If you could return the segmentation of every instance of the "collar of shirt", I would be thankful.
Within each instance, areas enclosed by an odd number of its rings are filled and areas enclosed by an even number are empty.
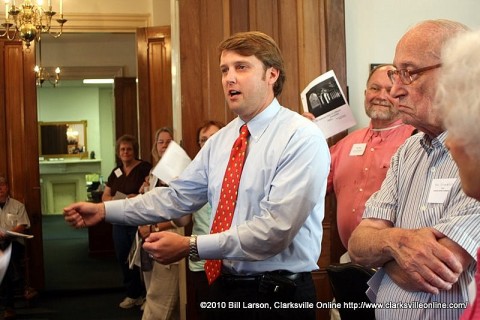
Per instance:
[[[252,139],[258,141],[265,131],[271,122],[273,118],[277,115],[281,107],[277,99],[275,97],[268,107],[248,122],[247,125]],[[241,126],[245,123],[237,116],[237,131],[239,132]]]
[[[423,147],[425,151],[429,154],[435,149],[444,149],[444,151],[448,151],[445,145],[445,141],[447,136],[447,131],[445,131],[433,139],[429,136],[425,134],[423,136],[420,141],[421,146]]]
[[[375,130],[372,125],[372,122],[370,122],[368,132],[367,130],[369,139],[372,139],[373,137],[378,136],[383,140],[385,140],[391,133],[396,132],[393,130],[397,128],[400,126],[405,125],[400,118],[398,120],[392,123],[391,124],[388,128],[380,129]]]

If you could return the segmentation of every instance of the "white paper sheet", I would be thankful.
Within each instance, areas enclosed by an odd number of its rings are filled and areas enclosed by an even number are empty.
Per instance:
[[[182,147],[176,143],[177,142],[172,141],[167,148],[164,154],[161,159],[155,167],[152,172],[153,176],[154,175],[167,184],[168,184],[174,179],[178,177],[189,164],[190,164],[191,160],[188,155]]]
[[[34,237],[33,235],[20,233],[8,230],[8,231],[4,232],[8,235],[12,237],[16,237],[30,239]]]
[[[5,250],[4,252],[0,251],[0,283],[2,282],[7,269],[10,261],[11,255],[11,243]]]
[[[142,240],[138,232],[136,234],[135,241],[132,245],[128,257],[129,269],[133,269],[135,265],[136,266],[141,267],[141,261],[140,252],[142,245]]]
[[[313,80],[301,93],[301,99],[304,111],[312,113],[315,117],[314,123],[321,129],[326,139],[336,134],[355,126],[356,122],[352,112],[343,93],[333,70],[330,70]]]

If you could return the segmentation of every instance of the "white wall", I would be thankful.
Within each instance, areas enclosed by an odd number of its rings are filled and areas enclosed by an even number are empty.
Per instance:
[[[45,122],[61,122],[87,120],[87,152],[94,150],[97,154],[100,149],[99,96],[99,88],[85,88],[65,87],[59,88],[45,87],[37,90],[37,98],[40,103],[38,105],[38,120]]]
[[[463,23],[472,28],[480,28],[480,22],[479,16],[480,10],[480,1],[476,0],[374,0],[345,0],[345,15],[347,63],[347,83],[349,90],[349,101],[358,124],[355,128],[367,126],[369,121],[364,112],[363,95],[366,81],[371,63],[391,63],[393,59],[396,43],[409,27],[422,20],[429,19],[452,19]]]
[[[128,77],[137,77],[137,72],[136,45],[135,34],[83,33],[85,34],[72,33],[74,34],[65,34],[58,38],[47,36],[42,36],[42,65],[45,67],[52,67],[56,66],[63,67],[123,67],[123,76]]]

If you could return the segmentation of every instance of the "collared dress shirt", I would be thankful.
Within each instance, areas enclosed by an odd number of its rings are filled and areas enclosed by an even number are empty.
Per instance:
[[[15,220],[16,226],[21,225],[25,225],[26,229],[30,228],[30,221],[24,205],[23,203],[17,200],[7,196],[7,199],[3,208],[0,208],[0,228],[7,230],[12,230],[13,226],[11,225],[11,221],[8,220],[9,214]],[[25,243],[24,239],[20,237],[14,237],[13,240],[23,244]]]
[[[465,195],[461,188],[457,167],[444,144],[447,133],[443,133],[432,140],[422,133],[409,138],[393,157],[390,168],[380,190],[367,201],[363,218],[373,218],[391,221],[395,227],[410,229],[433,227],[467,251],[472,257],[476,257],[476,251],[480,244],[480,233],[478,229],[480,222],[480,202]],[[450,290],[442,290],[438,295],[422,292],[411,292],[404,290],[395,284],[386,273],[378,272],[379,276],[384,275],[377,293],[377,303],[382,303],[390,308],[376,308],[376,319],[432,319],[441,320],[458,319],[469,301],[467,286],[473,278],[477,262],[473,261],[462,274]],[[419,307],[417,303],[424,303],[423,307]],[[440,307],[439,303],[445,303],[445,307]]]
[[[398,148],[414,132],[415,128],[409,125],[403,124],[401,120],[392,123],[389,128],[374,130],[371,123],[367,128],[360,129],[349,134],[330,148],[331,160],[330,173],[328,179],[327,193],[334,192],[337,200],[337,225],[341,241],[346,249],[351,234],[360,222],[365,208],[365,203],[374,192],[379,190],[389,168],[391,158]]]
[[[11,230],[12,228],[8,219],[8,215],[12,215],[16,221],[16,225],[24,225],[28,228],[30,228],[30,221],[24,205],[24,204],[17,200],[7,196],[7,199],[3,208],[0,208],[0,227],[6,230]]]
[[[268,107],[247,123],[250,133],[247,156],[240,182],[237,202],[231,228],[226,232],[198,236],[197,242],[199,255],[203,259],[222,259],[224,272],[243,275],[275,270],[287,270],[293,272],[307,272],[318,269],[317,262],[321,251],[322,221],[324,214],[324,199],[330,162],[330,157],[326,141],[320,130],[313,122],[282,106],[274,99]],[[212,207],[212,219],[218,203],[222,181],[232,146],[238,136],[240,127],[245,123],[237,118],[210,138],[191,163],[179,177],[171,182],[169,188],[157,188],[141,196],[125,200],[105,202],[106,220],[110,222],[136,225],[173,219],[198,210],[208,201]]]

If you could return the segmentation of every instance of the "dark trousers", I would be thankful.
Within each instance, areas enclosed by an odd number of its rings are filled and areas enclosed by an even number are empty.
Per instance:
[[[316,312],[315,308],[316,298],[316,292],[311,273],[302,273],[299,279],[294,280],[295,284],[295,288],[284,288],[275,293],[275,287],[268,284],[265,286],[260,278],[254,280],[228,279],[222,276],[209,287],[209,299],[203,303],[203,307],[208,315],[208,319],[213,320],[227,319],[230,320],[261,320],[265,319],[306,320],[314,320]]]
[[[208,280],[204,271],[198,271],[194,272],[190,270],[187,270],[187,283],[189,290],[192,295],[188,297],[190,303],[194,306],[194,310],[186,311],[189,312],[195,312],[196,317],[191,316],[191,318],[194,318],[198,320],[208,320],[208,318],[204,308],[201,308],[201,302],[208,300],[208,295],[209,289]],[[187,312],[187,317],[189,320],[189,315]]]
[[[137,227],[133,226],[114,225],[112,227],[112,234],[114,245],[115,253],[120,265],[123,277],[123,283],[126,288],[126,296],[132,298],[137,298],[145,294],[145,287],[141,277],[140,269],[136,266],[132,269],[129,269],[128,262],[128,256],[131,247],[134,241],[137,230]]]

